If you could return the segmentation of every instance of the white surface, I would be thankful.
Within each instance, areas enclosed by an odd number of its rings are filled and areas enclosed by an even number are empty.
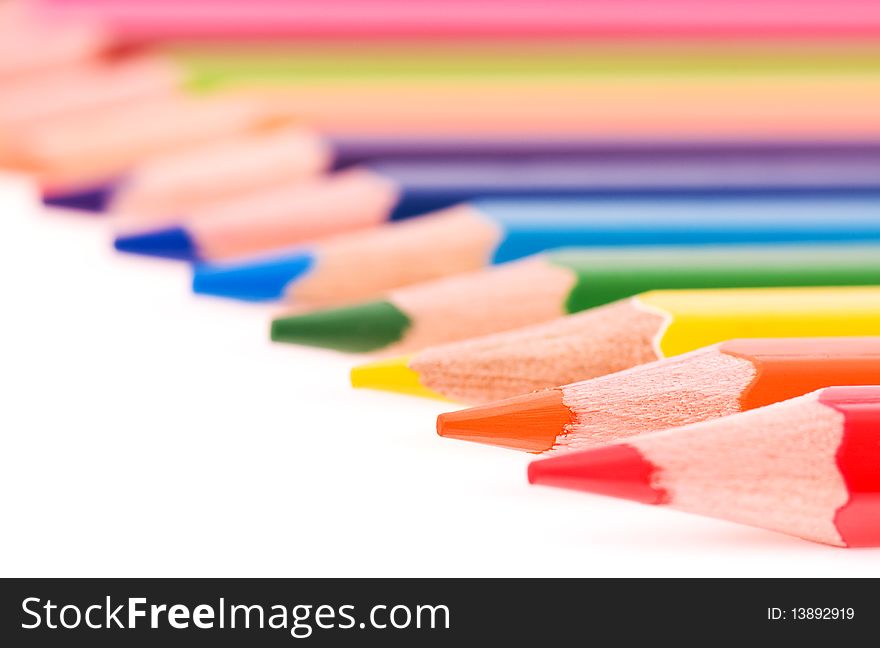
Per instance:
[[[272,307],[250,306],[191,296],[187,268],[112,253],[108,228],[98,217],[40,214],[8,195],[0,199],[0,259],[4,310],[0,322],[0,404],[2,523],[0,576],[500,576],[531,575],[604,576],[678,575],[683,576],[877,576],[880,572],[880,550],[840,550],[765,531],[635,504],[526,485],[528,455],[437,438],[433,418],[448,405],[394,395],[350,390],[346,372],[358,358],[270,343],[266,335]]]

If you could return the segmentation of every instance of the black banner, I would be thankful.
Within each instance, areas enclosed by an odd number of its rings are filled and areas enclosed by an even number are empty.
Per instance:
[[[339,645],[428,646],[485,641],[544,646],[550,641],[603,646],[609,638],[622,645],[632,645],[654,635],[657,640],[708,646],[721,639],[802,639],[836,641],[876,637],[880,626],[877,580],[574,579],[570,580],[352,579],[73,579],[16,579],[2,581],[0,646],[252,646]]]

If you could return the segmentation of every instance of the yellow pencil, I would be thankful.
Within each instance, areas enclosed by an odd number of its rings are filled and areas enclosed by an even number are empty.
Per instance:
[[[470,403],[485,402],[609,374],[643,363],[677,355],[732,338],[840,336],[880,335],[880,286],[859,287],[727,289],[653,291],[542,324],[426,349],[414,355],[357,366],[352,372],[352,385]]]

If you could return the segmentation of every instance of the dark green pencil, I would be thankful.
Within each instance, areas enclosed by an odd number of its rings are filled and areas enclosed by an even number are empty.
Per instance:
[[[538,323],[654,289],[855,285],[880,284],[880,245],[832,245],[812,244],[808,245],[593,249],[574,249],[548,253],[484,270],[411,286],[388,293],[381,299],[343,307],[277,318],[272,324],[272,340],[355,352],[388,351],[401,352]]]

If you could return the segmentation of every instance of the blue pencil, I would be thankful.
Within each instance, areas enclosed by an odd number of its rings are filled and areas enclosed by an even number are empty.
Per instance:
[[[771,244],[809,242],[880,241],[880,197],[728,197],[659,198],[486,200],[448,208],[421,218],[342,236],[268,256],[223,263],[206,263],[195,265],[193,285],[195,292],[245,300],[283,300],[325,304],[365,298],[396,287],[495,264],[562,247],[596,247],[667,245]]]

